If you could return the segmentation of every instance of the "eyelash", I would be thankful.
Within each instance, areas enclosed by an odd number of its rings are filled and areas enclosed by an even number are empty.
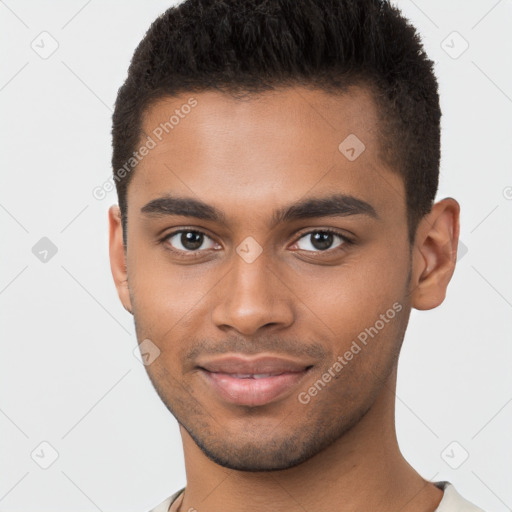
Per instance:
[[[345,250],[347,245],[353,245],[355,242],[351,239],[345,235],[336,230],[329,228],[323,228],[321,229],[315,229],[303,232],[298,235],[294,244],[306,236],[311,235],[315,233],[325,233],[332,234],[338,236],[342,240],[342,244],[334,248],[321,251],[322,250],[314,251],[309,251],[302,249],[295,249],[298,251],[304,251],[309,253],[321,255],[324,254],[334,254],[341,250]]]
[[[202,256],[201,253],[206,250],[184,251],[174,248],[168,244],[164,243],[177,234],[182,233],[191,232],[201,234],[213,240],[213,238],[203,231],[195,228],[183,229],[183,228],[167,234],[160,239],[159,243],[164,244],[164,247],[179,257],[188,259]],[[328,249],[324,251],[310,251],[302,250],[314,254],[324,254],[340,250],[344,250],[346,246],[355,245],[354,241],[345,235],[336,230],[329,228],[324,228],[320,229],[315,229],[301,233],[295,240],[294,244],[307,235],[311,235],[315,233],[328,233],[340,237],[343,243],[333,249]],[[298,252],[302,249],[296,249]],[[205,249],[208,250],[215,250],[213,249]]]

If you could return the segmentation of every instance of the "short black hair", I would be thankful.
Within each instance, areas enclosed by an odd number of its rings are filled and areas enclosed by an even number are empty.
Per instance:
[[[119,89],[113,115],[112,140],[113,148],[112,163],[123,227],[123,239],[126,248],[127,206],[127,189],[134,172],[126,172],[126,165],[145,136],[142,130],[144,112],[159,99],[181,93],[214,90],[235,96],[239,94],[255,94],[283,87],[299,85],[334,93],[344,93],[349,86],[359,85],[370,89],[378,106],[379,122],[380,158],[403,177],[405,186],[409,241],[413,243],[418,222],[431,210],[438,186],[440,155],[440,111],[437,81],[433,71],[433,62],[428,59],[416,30],[388,0],[187,0],[168,9],[152,23],[133,55],[125,82]]]

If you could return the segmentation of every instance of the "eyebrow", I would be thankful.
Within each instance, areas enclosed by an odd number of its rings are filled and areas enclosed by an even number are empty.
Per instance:
[[[308,198],[274,211],[271,220],[272,225],[301,219],[322,217],[363,215],[375,219],[380,219],[375,209],[370,203],[350,195],[340,194],[334,194],[326,197]],[[226,224],[226,216],[222,211],[215,207],[195,198],[169,195],[153,199],[141,208],[141,213],[151,217],[170,216],[183,216],[222,223]]]

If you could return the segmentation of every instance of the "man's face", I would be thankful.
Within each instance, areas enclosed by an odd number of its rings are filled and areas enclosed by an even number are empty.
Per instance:
[[[403,181],[380,160],[377,112],[369,92],[358,87],[339,97],[295,87],[240,101],[213,91],[159,100],[146,114],[143,128],[157,144],[138,164],[128,190],[127,261],[129,294],[139,343],[148,338],[161,352],[146,369],[163,402],[209,458],[226,467],[252,471],[288,468],[301,463],[327,447],[361,419],[377,399],[395,367],[410,309],[408,283],[410,260]],[[186,212],[182,203],[155,201],[165,196],[200,201],[210,206]],[[330,199],[334,195],[345,195],[345,201],[319,202],[278,215],[300,201]],[[154,131],[179,109],[171,129]],[[182,109],[192,95],[198,104]]]

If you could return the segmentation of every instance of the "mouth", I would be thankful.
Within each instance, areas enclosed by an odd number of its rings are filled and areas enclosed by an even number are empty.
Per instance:
[[[295,387],[303,380],[313,365],[291,360],[269,357],[254,359],[248,359],[239,356],[225,358],[206,362],[198,366],[200,373],[213,392],[222,400],[231,404],[250,406],[259,406],[271,403],[283,398],[292,392]]]

